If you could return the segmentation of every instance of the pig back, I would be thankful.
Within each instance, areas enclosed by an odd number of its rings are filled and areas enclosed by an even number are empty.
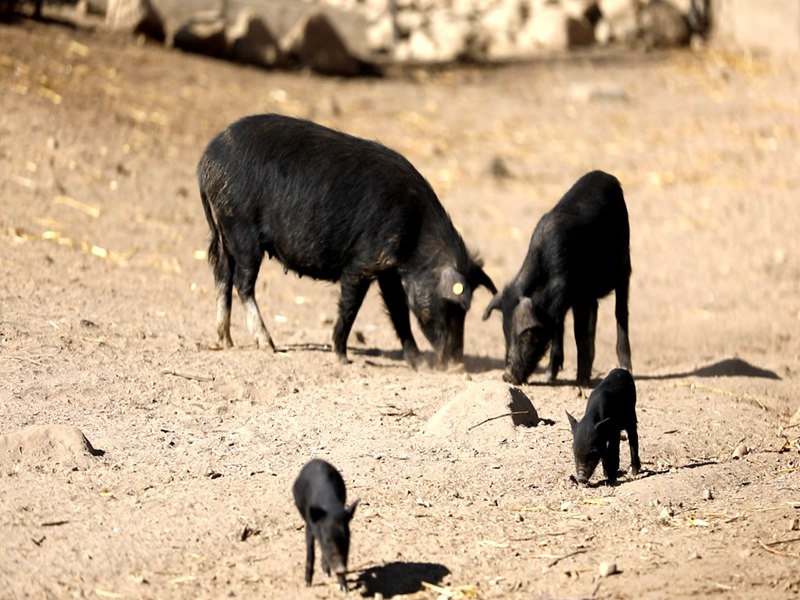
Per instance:
[[[407,263],[420,250],[424,230],[442,230],[440,234],[428,237],[441,240],[442,236],[452,237],[455,231],[431,187],[409,161],[396,152],[376,142],[360,139],[307,121],[275,115],[257,115],[238,120],[211,142],[203,159],[215,164],[225,180],[225,209],[219,219],[221,226],[231,229],[247,222],[256,225],[259,246],[265,252],[277,257],[288,269],[320,279],[335,281],[348,271],[369,275]]]

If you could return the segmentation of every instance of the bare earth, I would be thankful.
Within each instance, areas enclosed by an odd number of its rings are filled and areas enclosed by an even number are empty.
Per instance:
[[[312,588],[303,586],[303,524],[291,501],[290,484],[308,458],[323,457],[342,470],[351,498],[362,498],[352,525],[349,585],[356,595],[427,598],[787,598],[800,596],[800,478],[800,425],[791,419],[800,404],[800,61],[721,54],[589,54],[486,70],[408,71],[389,78],[353,81],[251,69],[105,35],[27,22],[0,26],[0,269],[0,598],[336,598],[342,593],[317,570]],[[541,368],[523,389],[544,421],[537,427],[514,427],[505,413],[500,317],[480,321],[490,294],[479,289],[466,322],[466,368],[443,372],[408,369],[377,292],[372,289],[350,336],[352,365],[338,365],[328,346],[337,304],[338,286],[285,275],[277,263],[265,262],[256,292],[280,354],[256,350],[239,304],[234,304],[233,350],[216,349],[214,284],[205,257],[207,230],[193,172],[200,153],[212,135],[241,115],[271,111],[302,116],[384,143],[404,153],[431,182],[471,248],[479,251],[498,287],[516,274],[536,221],[582,173],[597,167],[617,175],[625,188],[632,228],[631,330],[644,474],[614,485],[575,486],[566,409],[581,416],[588,390],[575,388],[575,347],[570,339],[560,385],[546,386]],[[616,365],[612,299],[600,308],[594,383]],[[619,573],[601,578],[600,563],[614,562]],[[621,467],[630,465],[624,442]]]

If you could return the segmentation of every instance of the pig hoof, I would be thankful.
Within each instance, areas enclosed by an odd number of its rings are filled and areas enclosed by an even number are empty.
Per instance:
[[[514,385],[520,385],[522,382],[511,374],[507,372],[504,372],[502,378],[504,382],[513,384]]]
[[[343,365],[348,365],[352,363],[353,362],[349,359],[348,359],[346,355],[342,354],[338,354],[337,357],[338,362]]]
[[[416,351],[404,351],[403,355],[405,360],[413,370],[417,370],[422,363],[422,359],[420,354],[418,350]]]

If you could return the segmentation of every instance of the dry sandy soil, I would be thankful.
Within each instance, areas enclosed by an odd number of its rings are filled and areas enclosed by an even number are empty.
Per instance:
[[[312,588],[303,586],[304,537],[289,489],[302,464],[316,455],[341,469],[351,497],[362,498],[354,519],[349,581],[352,596],[432,598],[786,598],[800,595],[800,428],[796,419],[800,381],[800,62],[711,52],[663,54],[588,54],[486,70],[405,71],[383,79],[346,81],[300,73],[265,72],[68,27],[25,22],[0,26],[0,353],[0,596],[4,598],[332,598],[342,593],[317,570]],[[498,286],[515,275],[537,220],[583,172],[599,167],[617,175],[625,188],[632,228],[631,329],[644,474],[609,485],[575,486],[566,409],[582,415],[587,391],[575,387],[575,347],[570,340],[560,384],[547,386],[541,368],[522,389],[543,420],[537,427],[513,426],[507,414],[508,387],[501,382],[503,342],[499,318],[479,318],[491,296],[481,288],[467,317],[464,368],[444,372],[408,369],[377,292],[371,290],[351,337],[351,366],[338,365],[329,347],[338,287],[285,274],[277,263],[265,261],[258,286],[259,301],[281,354],[258,351],[247,333],[242,306],[234,304],[234,349],[216,350],[214,285],[205,257],[207,230],[193,173],[208,139],[240,115],[268,111],[307,117],[386,144],[407,155],[427,178]],[[613,302],[606,298],[599,313],[595,383],[615,365]],[[601,562],[615,562],[618,573],[600,577]]]

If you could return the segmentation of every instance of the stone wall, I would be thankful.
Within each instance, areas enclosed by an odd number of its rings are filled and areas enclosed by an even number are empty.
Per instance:
[[[346,76],[377,72],[386,64],[442,64],[457,61],[487,62],[514,61],[590,45],[625,44],[647,49],[682,46],[708,37],[730,46],[800,52],[800,0],[566,0],[81,0],[80,5],[104,17],[107,27],[122,31],[137,31],[181,49],[269,67],[306,66],[319,72]]]

